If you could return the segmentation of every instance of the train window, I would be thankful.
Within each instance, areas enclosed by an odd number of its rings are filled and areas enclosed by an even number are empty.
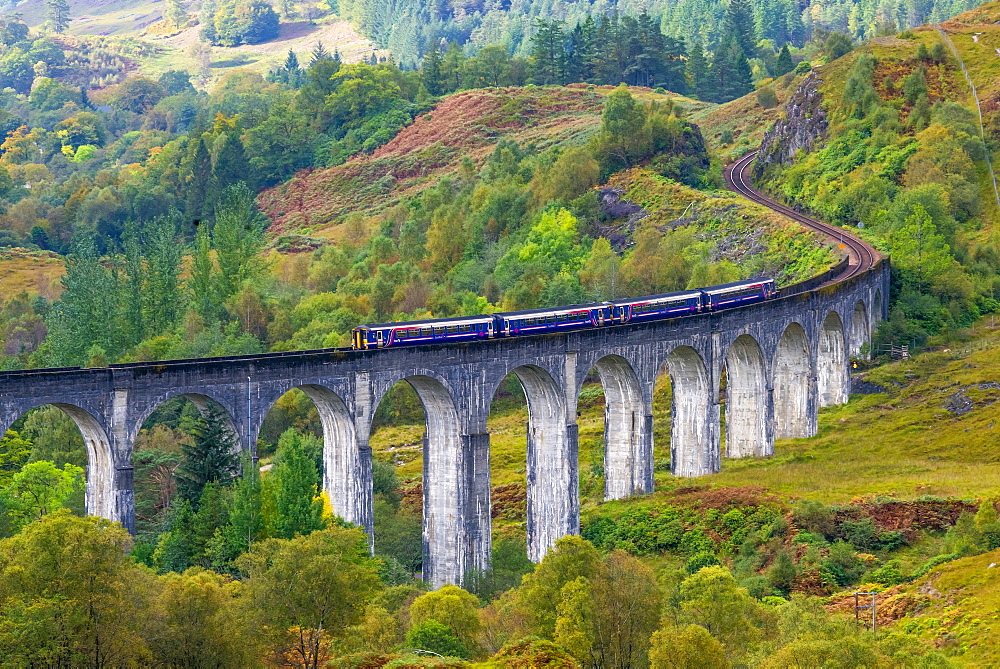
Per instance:
[[[426,336],[428,336],[432,334],[432,328],[422,328],[421,331],[421,335]]]
[[[464,325],[460,326],[459,331],[462,332],[471,332],[471,325]]]
[[[448,326],[447,328],[447,332],[450,333],[457,333],[458,331],[458,326]]]
[[[546,317],[546,322],[549,323],[554,323],[556,322],[556,318],[554,315],[550,315]]]

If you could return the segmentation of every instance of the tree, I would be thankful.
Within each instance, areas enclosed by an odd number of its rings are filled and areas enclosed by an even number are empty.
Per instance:
[[[774,76],[781,76],[790,72],[795,68],[789,49],[788,44],[782,46],[776,61]]]
[[[563,588],[566,584],[580,577],[593,579],[599,570],[600,556],[592,544],[577,536],[568,536],[557,540],[554,547],[548,552],[532,573],[525,576],[523,582],[516,595],[519,606],[529,615],[534,631],[541,636],[551,639],[556,632],[557,611]]]
[[[580,271],[580,281],[587,288],[594,299],[601,300],[614,299],[618,297],[621,291],[620,281],[619,277],[621,261],[619,257],[613,250],[609,241],[603,237],[594,241],[589,256]]]
[[[615,550],[606,557],[591,585],[593,596],[593,621],[594,631],[592,652],[599,666],[648,666],[649,639],[660,621],[661,597],[654,573],[637,559],[620,550]]]
[[[174,572],[181,573],[193,565],[196,558],[197,549],[193,526],[194,517],[191,502],[186,499],[181,499],[172,509],[166,531],[160,534],[153,556],[153,562],[161,573]]]
[[[177,29],[180,29],[186,26],[190,17],[182,1],[183,0],[168,0],[167,4],[167,8],[165,12],[165,19]]]
[[[57,33],[64,33],[69,24],[70,20],[70,8],[67,0],[46,0],[46,18],[51,24],[53,31]]]
[[[421,74],[422,81],[427,90],[430,95],[441,95],[444,91],[445,82],[442,72],[442,56],[439,48],[432,46],[424,56]]]
[[[565,649],[584,666],[590,664],[594,633],[594,614],[592,597],[589,580],[583,576],[565,584],[560,592],[560,600],[557,606],[557,615],[554,639],[555,643]]]
[[[558,20],[547,21],[539,18],[536,23],[536,30],[531,39],[531,61],[532,75],[535,83],[543,85],[560,84],[565,83],[566,63],[565,64],[566,52],[565,46],[566,38],[563,22]]]
[[[448,626],[432,619],[415,624],[408,632],[406,638],[406,645],[411,648],[432,652],[447,657],[456,657],[465,659],[470,656],[469,650],[452,632]]]
[[[828,36],[823,45],[823,50],[828,62],[841,57],[853,50],[853,44],[850,37],[840,32],[833,32]]]
[[[191,143],[192,149],[188,163],[189,174],[186,180],[186,196],[185,215],[189,221],[198,221],[208,215],[206,208],[208,190],[211,184],[212,169],[211,158],[202,136]]]
[[[216,297],[222,302],[227,301],[241,289],[245,283],[259,279],[266,268],[265,261],[260,257],[264,244],[264,231],[268,222],[256,205],[253,192],[244,182],[238,182],[224,190],[217,208],[215,225],[212,234],[212,243],[216,253],[218,272],[212,274]]]
[[[694,624],[678,627],[668,623],[654,633],[651,639],[650,661],[652,669],[727,669],[730,665],[726,658],[725,649],[704,627]]]
[[[39,461],[24,465],[21,470],[13,475],[7,485],[0,491],[7,500],[7,514],[13,527],[17,528],[56,511],[75,493],[83,489],[84,483],[84,469],[67,463],[61,469],[47,461]]]
[[[375,560],[369,555],[367,539],[361,530],[336,526],[290,540],[270,539],[255,544],[237,560],[237,565],[247,576],[244,600],[248,618],[274,648],[281,649],[298,664],[305,667],[321,667],[331,642],[348,633],[350,627],[361,621],[368,603],[381,588]]]
[[[235,608],[234,592],[224,576],[194,567],[182,574],[170,573],[159,579],[155,597],[151,603],[150,629],[145,636],[150,649],[157,662],[165,666],[184,667],[197,667],[252,666],[265,653],[257,636],[243,624]]]
[[[233,563],[237,557],[248,551],[253,545],[266,537],[260,472],[248,455],[242,459],[243,476],[235,483],[232,497],[228,507],[228,522],[222,529],[219,541],[213,548],[214,566],[230,572],[234,569]]]
[[[416,625],[430,621],[435,621],[448,627],[450,631],[466,649],[474,649],[480,629],[480,623],[478,615],[479,601],[476,596],[455,585],[445,585],[437,590],[423,594],[414,600],[409,609],[411,622]]]
[[[213,180],[213,185],[219,194],[229,187],[241,182],[246,183],[250,180],[250,168],[243,144],[236,130],[225,133],[217,140],[212,172]]]
[[[16,474],[28,463],[33,443],[21,437],[19,433],[9,429],[0,441],[0,489],[5,488]]]
[[[237,471],[238,463],[238,444],[236,436],[228,427],[226,415],[222,409],[210,402],[205,406],[192,431],[193,443],[185,443],[181,445],[183,458],[176,474],[179,496],[195,505],[201,497],[206,484],[214,482],[224,485],[231,483]]]
[[[691,49],[686,66],[685,74],[688,80],[688,87],[699,100],[713,100],[713,84],[709,68],[709,64],[706,58],[701,44],[696,42]]]
[[[744,589],[739,587],[728,570],[720,566],[705,567],[682,582],[680,592],[681,607],[684,613],[683,620],[703,627],[725,647],[728,658],[740,657],[761,638],[766,622],[766,615]]]
[[[65,510],[60,510],[29,525],[19,535],[0,541],[0,601],[4,602],[4,624],[0,629],[0,654],[6,663],[16,666],[126,666],[150,664],[153,660],[141,635],[143,595],[150,576],[135,564],[128,554],[132,538],[121,526],[99,517],[78,518]]]
[[[749,0],[730,0],[727,6],[723,27],[723,32],[726,40],[734,39],[746,57],[754,54],[756,43],[754,10]]]
[[[166,94],[164,88],[157,82],[144,77],[136,77],[127,80],[118,86],[115,95],[115,105],[121,108],[136,114],[144,114],[154,107]]]
[[[324,527],[323,513],[324,507],[320,491],[320,476],[313,458],[305,452],[304,437],[290,428],[280,436],[276,460],[271,476],[272,480],[275,514],[274,527],[275,537],[289,539],[299,535],[306,535]]]

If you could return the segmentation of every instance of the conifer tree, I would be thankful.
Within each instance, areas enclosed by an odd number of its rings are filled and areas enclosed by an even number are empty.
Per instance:
[[[539,18],[536,25],[536,33],[531,39],[532,48],[531,52],[532,74],[535,83],[543,85],[564,83],[566,53],[565,46],[566,38],[562,21],[554,20],[549,22]]]
[[[237,481],[233,487],[233,493],[227,508],[227,522],[219,534],[219,542],[215,547],[212,565],[225,571],[232,571],[232,562],[257,542],[266,538],[263,496],[259,469],[248,455],[242,458],[243,475]]]
[[[198,503],[207,484],[213,482],[222,485],[229,485],[236,474],[238,465],[237,444],[236,438],[225,423],[225,413],[212,403],[207,403],[192,432],[193,444],[182,444],[182,461],[176,473],[178,495],[193,504]]]
[[[795,67],[787,44],[785,44],[780,51],[776,62],[774,75],[777,77],[792,71]]]
[[[423,62],[423,66],[421,74],[422,82],[430,95],[441,95],[444,91],[444,82],[442,72],[442,57],[439,49],[435,47],[430,49],[424,56]]]
[[[688,89],[699,99],[708,101],[712,99],[712,92],[714,87],[712,84],[708,61],[705,56],[701,44],[696,42],[690,51],[686,66],[686,76],[688,80]]]
[[[70,8],[67,0],[46,0],[46,18],[50,21],[53,31],[57,33],[63,33],[69,25],[70,19]]]
[[[756,47],[755,24],[753,7],[749,0],[730,0],[726,10],[723,27],[725,42],[730,38],[735,38],[737,43],[742,50],[745,58],[753,55]]]
[[[316,45],[312,51],[310,65],[323,60],[331,60],[331,56],[321,41],[317,41]]]
[[[177,29],[182,28],[187,25],[189,19],[189,15],[181,0],[168,0],[167,7],[165,14],[165,19]]]
[[[229,186],[241,181],[246,182],[250,180],[250,166],[244,148],[237,131],[233,130],[224,134],[221,140],[221,145],[216,154],[212,170],[213,184],[216,193],[220,193]]]
[[[296,534],[305,535],[324,527],[322,499],[319,495],[320,476],[314,460],[305,450],[302,436],[290,429],[280,436],[275,465],[272,472],[274,505],[275,509],[274,533],[277,538],[292,539]]]
[[[193,143],[188,165],[189,173],[186,186],[187,196],[185,215],[189,221],[199,220],[210,214],[206,209],[208,189],[211,185],[212,169],[211,156],[201,136]]]

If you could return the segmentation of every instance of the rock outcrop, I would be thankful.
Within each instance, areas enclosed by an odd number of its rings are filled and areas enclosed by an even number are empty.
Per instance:
[[[822,105],[823,99],[818,87],[822,82],[814,72],[809,74],[792,96],[787,103],[785,116],[777,122],[764,136],[755,170],[758,175],[772,165],[788,164],[799,150],[809,150],[817,140],[825,137],[828,126],[826,112]]]

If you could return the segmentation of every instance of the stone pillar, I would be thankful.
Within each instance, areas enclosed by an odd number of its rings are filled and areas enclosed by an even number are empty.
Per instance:
[[[527,430],[527,518],[528,558],[539,563],[558,538],[579,532],[578,430],[576,423],[560,424],[554,421],[537,420],[533,417],[530,421]]]
[[[135,535],[135,511],[134,488],[134,471],[132,466],[129,464],[115,468],[114,489],[113,493],[114,499],[113,515],[111,519],[120,522],[128,532]]]
[[[466,483],[460,511],[465,520],[466,551],[466,571],[473,570],[483,571],[489,568],[492,548],[491,519],[490,446],[490,433],[484,432],[474,434],[462,435],[462,449]]]

